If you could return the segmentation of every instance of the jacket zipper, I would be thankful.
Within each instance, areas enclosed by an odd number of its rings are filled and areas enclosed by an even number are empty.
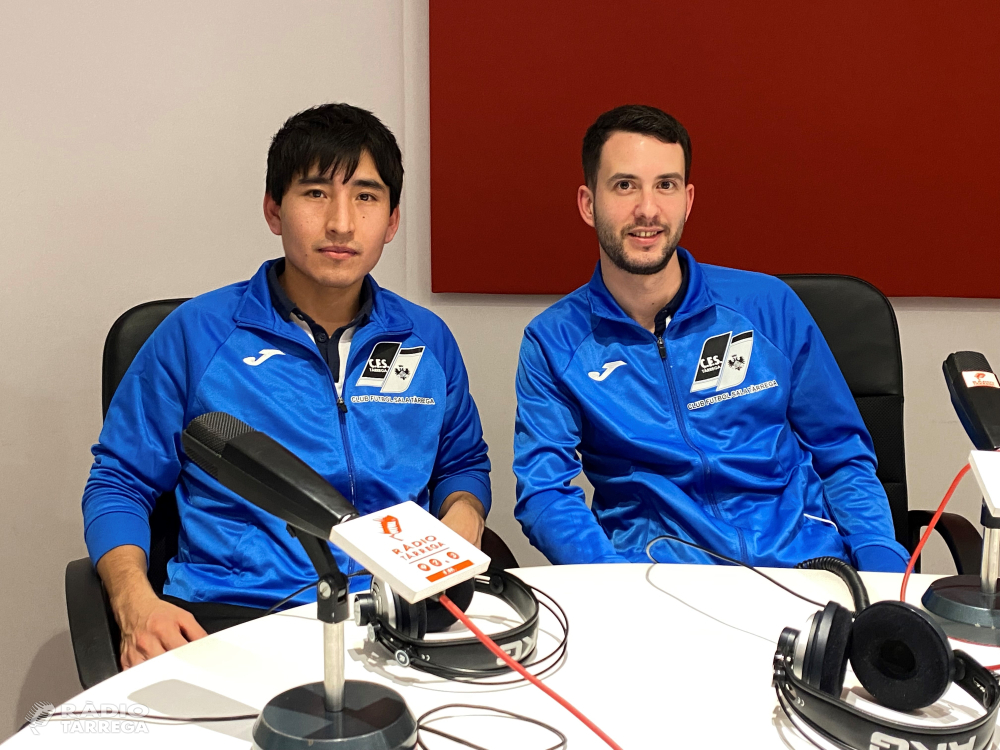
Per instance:
[[[342,386],[341,393],[337,395],[336,384],[328,364],[324,361],[324,368],[328,375],[328,380],[336,397],[336,404],[341,435],[347,465],[351,497],[350,502],[357,507],[355,472],[353,457],[350,448],[346,419],[348,408],[343,396],[346,391],[346,380],[351,358],[349,353],[348,361],[345,365],[345,382]],[[267,332],[299,346],[304,346],[303,342],[269,328],[246,323],[246,327]],[[347,574],[353,573],[358,568],[353,558],[349,558]],[[384,336],[404,335],[407,331],[396,332],[390,331],[384,331],[377,335]],[[352,340],[351,354],[359,350]],[[306,347],[316,357],[319,353]],[[367,340],[363,339],[360,343],[367,344]]]
[[[347,423],[348,406],[345,399],[347,383],[347,376],[350,370],[350,361],[363,347],[367,349],[367,345],[373,336],[366,339],[362,338],[359,342],[352,341],[348,361],[344,364],[345,381],[342,385],[340,394],[337,395],[336,401],[343,445],[347,464],[352,504],[357,505],[355,477],[355,467],[348,434]],[[378,333],[378,337],[404,335],[406,331],[383,331]],[[333,380],[332,372],[330,374],[330,380],[336,394],[336,384]]]
[[[352,504],[357,505],[356,491],[355,468],[348,435],[346,419],[348,409],[344,396],[346,392],[346,378],[350,368],[350,358],[361,348],[352,340],[351,352],[345,365],[345,382],[342,386],[341,393],[337,394],[336,385],[327,363],[323,362],[331,386],[336,399],[336,405],[338,412],[338,418],[348,471],[350,490]],[[258,326],[251,323],[245,323],[247,327],[267,332],[299,346],[304,346],[303,342],[269,328]],[[381,331],[377,336],[398,336],[405,335],[409,331]],[[362,339],[359,343],[367,345],[368,339]],[[308,350],[313,354],[319,356],[318,351]]]
[[[670,392],[673,406],[679,429],[685,441],[692,449],[696,451],[702,463],[702,476],[704,485],[710,501],[713,513],[719,520],[723,520],[720,513],[712,484],[711,467],[706,454],[697,446],[693,443],[688,434],[684,422],[670,369],[670,365],[662,335],[658,335],[656,339],[659,354],[663,363],[665,375]],[[735,531],[739,542],[741,553],[741,558],[745,561],[748,557],[745,541],[739,528],[732,527]]]
[[[346,423],[348,409],[342,394],[346,391],[346,382],[342,386],[341,393],[337,397],[338,416],[340,425],[342,440],[344,447],[348,471],[352,504],[357,505],[355,481],[355,471],[352,453],[350,449],[350,445]],[[347,369],[345,365],[345,379]],[[336,385],[334,384],[335,393],[336,391]]]

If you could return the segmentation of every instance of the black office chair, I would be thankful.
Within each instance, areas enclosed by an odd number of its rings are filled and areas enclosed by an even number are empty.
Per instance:
[[[66,568],[65,583],[68,618],[79,678],[83,688],[87,689],[120,671],[120,633],[102,583],[88,557],[70,562]],[[124,313],[112,326],[105,342],[102,372],[102,415],[106,416],[112,398],[122,378],[141,347],[153,331],[184,299],[171,299],[141,304]],[[167,579],[167,562],[176,555],[179,529],[179,519],[174,495],[171,491],[159,497],[150,518],[151,538],[148,577],[153,590],[160,596]],[[505,569],[518,567],[517,561],[504,541],[491,529],[485,528],[481,548],[492,560],[493,565]]]
[[[903,418],[903,377],[898,329],[894,312],[888,300],[877,288],[859,278],[837,275],[781,275],[781,279],[793,289],[809,310],[828,343],[853,395],[873,441],[878,464],[877,475],[888,496],[897,541],[912,552],[934,512],[909,509],[905,468]],[[959,574],[979,574],[982,540],[976,527],[961,515],[944,513],[935,528],[945,539]]]

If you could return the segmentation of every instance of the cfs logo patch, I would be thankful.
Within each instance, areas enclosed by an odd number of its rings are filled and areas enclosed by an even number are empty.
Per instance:
[[[753,345],[753,330],[735,334],[729,332],[711,337],[704,342],[690,392],[698,392],[714,388],[717,391],[727,390],[741,384],[745,378],[750,362]]]
[[[390,370],[390,366],[401,348],[401,342],[380,342],[375,345],[367,361],[361,376],[355,385],[360,386],[380,387],[383,383]]]
[[[381,342],[375,345],[356,384],[357,386],[378,387],[381,393],[401,393],[407,390],[414,377],[425,347],[402,348],[401,342]]]

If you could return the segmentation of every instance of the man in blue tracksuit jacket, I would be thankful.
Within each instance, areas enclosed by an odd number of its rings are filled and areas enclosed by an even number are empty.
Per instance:
[[[631,104],[603,114],[588,131],[582,148],[586,185],[578,189],[580,215],[597,231],[601,258],[590,282],[537,316],[525,330],[518,371],[514,469],[518,479],[516,514],[531,542],[555,563],[626,562],[715,562],[714,558],[692,547],[656,537],[671,534],[752,565],[793,566],[809,558],[830,555],[864,570],[903,571],[909,556],[895,540],[887,499],[876,474],[872,443],[836,362],[811,316],[789,286],[771,276],[700,264],[677,244],[695,195],[689,180],[691,143],[681,123],[658,109]],[[582,468],[595,490],[590,510],[581,489],[570,484]]]
[[[109,408],[83,499],[86,541],[122,629],[122,664],[128,667],[228,624],[258,616],[317,575],[298,541],[287,533],[284,523],[226,489],[185,457],[180,436],[190,419],[211,411],[226,411],[277,440],[320,473],[364,514],[408,500],[416,502],[477,545],[491,501],[487,450],[461,355],[448,327],[434,314],[378,286],[368,273],[398,228],[403,169],[394,136],[370,113],[345,104],[316,106],[289,119],[275,137],[269,152],[265,217],[272,231],[281,235],[286,258],[265,263],[253,278],[186,301],[154,331],[123,379]],[[156,597],[145,576],[150,539],[149,516],[157,496],[175,490],[181,525],[177,556],[169,564],[163,600]],[[345,574],[359,570],[359,565],[333,546],[333,553]],[[302,592],[294,602],[315,600],[315,592]]]

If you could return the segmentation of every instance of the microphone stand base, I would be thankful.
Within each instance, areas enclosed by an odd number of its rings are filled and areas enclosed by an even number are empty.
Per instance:
[[[344,685],[344,706],[341,712],[328,712],[325,706],[323,681],[293,688],[275,697],[264,707],[253,728],[253,750],[298,750],[306,748],[335,750],[413,750],[417,739],[417,723],[401,695],[393,689],[374,682],[347,680]]]
[[[936,580],[928,588],[921,600],[924,607],[942,627],[947,635],[981,645],[1000,646],[1000,594],[983,593],[980,575],[957,575]]]

